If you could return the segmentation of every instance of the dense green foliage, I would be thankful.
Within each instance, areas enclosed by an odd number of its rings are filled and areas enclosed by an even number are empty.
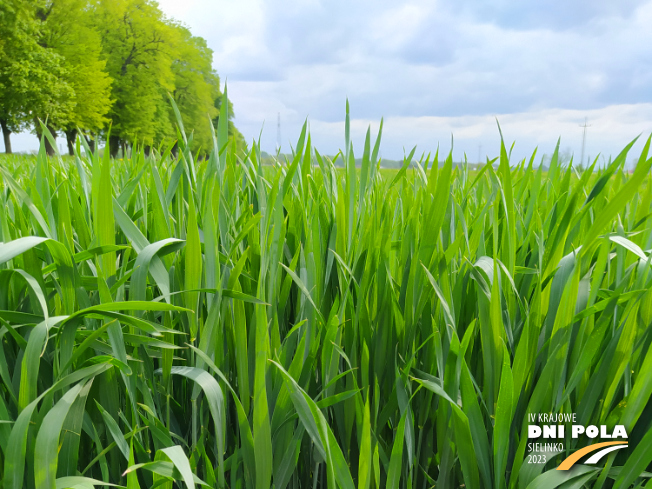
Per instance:
[[[509,163],[506,151],[473,175],[448,159],[423,158],[413,171],[401,170],[390,180],[379,170],[378,147],[367,134],[360,168],[356,168],[347,122],[344,172],[316,151],[304,129],[291,159],[263,168],[258,147],[242,158],[228,142],[228,104],[223,104],[213,152],[207,160],[197,160],[182,139],[179,157],[140,151],[121,163],[83,150],[71,160],[15,157],[0,160],[0,461],[4,489],[88,487],[103,481],[130,487],[196,487],[200,479],[211,487],[248,488],[483,488],[566,487],[640,487],[652,457],[652,364],[651,181],[648,142],[633,175],[622,171],[628,148],[607,167],[579,172],[552,159],[548,173],[534,167],[533,160]],[[591,440],[569,438],[565,454],[550,454],[547,465],[526,463],[527,412],[576,413],[581,424],[626,425],[630,448],[615,452],[597,466],[582,465],[567,473],[554,470],[562,458]]]
[[[192,35],[187,28],[165,17],[156,3],[150,0],[1,0],[0,5],[0,119],[6,152],[11,153],[10,133],[32,128],[40,137],[42,120],[52,134],[60,133],[66,136],[71,156],[78,129],[87,135],[105,134],[110,122],[111,128],[110,152],[115,156],[121,147],[138,143],[148,147],[176,140],[175,116],[170,108],[168,93],[176,100],[185,125],[197,129],[190,143],[191,150],[205,153],[213,145],[207,120],[218,116],[221,97],[219,77],[212,67],[212,53],[204,39]],[[244,140],[231,121],[229,134],[235,138],[240,149],[245,149]],[[51,156],[55,150],[46,139],[46,149]]]

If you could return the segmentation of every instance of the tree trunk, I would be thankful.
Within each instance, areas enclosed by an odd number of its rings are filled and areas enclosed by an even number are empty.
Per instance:
[[[95,151],[96,144],[96,140],[94,137],[88,136],[87,138],[87,142],[91,152],[94,153]]]
[[[54,156],[56,152],[56,148],[52,145],[50,141],[42,132],[40,122],[38,118],[34,118],[34,125],[39,141],[43,140],[47,156]],[[51,126],[47,126],[48,130],[56,142],[56,132]]]
[[[65,131],[65,132],[67,143],[68,152],[70,156],[74,156],[74,148],[76,139],[77,131],[76,129],[71,129],[73,130],[69,130]]]
[[[179,147],[178,142],[177,140],[172,148],[171,153],[174,157],[174,158],[178,158],[179,151]]]
[[[144,152],[145,156],[150,156],[151,152],[151,148],[153,148],[149,145],[145,145],[144,148]]]
[[[109,139],[109,147],[110,155],[112,158],[116,158],[118,154],[118,152],[120,148],[120,138],[117,136],[111,135]]]
[[[45,137],[44,139],[46,152],[48,156],[54,156],[56,153],[56,147],[52,145],[52,144],[49,139],[50,138]],[[56,145],[56,138],[57,136],[56,132],[52,127],[48,126],[47,128],[52,136]]]
[[[0,120],[0,125],[2,129],[4,143],[5,151],[6,154],[12,154],[12,150],[10,138],[11,132],[8,127],[7,121],[5,120]]]

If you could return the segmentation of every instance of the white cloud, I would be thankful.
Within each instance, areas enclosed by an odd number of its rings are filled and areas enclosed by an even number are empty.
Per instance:
[[[529,157],[538,146],[538,157],[551,154],[560,136],[562,152],[574,153],[576,162],[580,157],[584,117],[588,118],[585,158],[603,155],[606,159],[619,153],[627,143],[643,132],[642,137],[633,148],[627,161],[637,158],[645,138],[652,132],[652,103],[614,105],[592,110],[549,109],[505,114],[450,116],[424,116],[416,117],[392,116],[385,119],[380,154],[389,159],[398,159],[417,145],[417,154],[433,152],[439,147],[441,153],[448,154],[452,135],[454,139],[454,157],[456,161],[461,160],[466,152],[469,162],[477,162],[480,145],[483,156],[495,157],[499,154],[500,136],[496,123],[498,119],[507,147],[514,143],[513,162]],[[334,154],[344,146],[344,125],[342,121],[334,122],[309,119],[313,143],[322,154]],[[356,107],[352,106],[351,136],[356,154],[362,152],[366,129],[370,126],[373,137],[377,134],[380,120],[356,118]],[[284,148],[289,151],[288,143],[295,144],[303,120],[284,125]],[[269,147],[275,142],[274,120],[267,121],[267,139],[263,138],[263,145]]]
[[[599,152],[606,159],[617,154],[635,137],[642,134],[628,156],[629,163],[636,160],[647,137],[652,131],[652,103],[612,105],[594,110],[548,109],[505,114],[447,116],[391,116],[384,119],[381,143],[381,156],[388,159],[400,159],[416,145],[418,155],[440,149],[440,155],[448,154],[452,135],[454,139],[454,159],[459,162],[465,154],[470,162],[477,162],[480,148],[483,160],[486,156],[493,158],[499,154],[500,138],[496,122],[499,122],[508,148],[515,141],[512,161],[516,162],[529,157],[537,147],[537,163],[544,154],[550,155],[561,136],[561,151],[574,155],[576,163],[580,156],[584,118],[588,118],[585,159],[597,157]],[[308,118],[313,144],[322,154],[335,155],[344,145],[344,121],[330,121]],[[306,115],[290,111],[279,103],[269,99],[264,109],[273,114],[285,110],[291,114],[289,119],[282,119],[283,150],[288,152],[291,145],[295,145]],[[356,117],[356,106],[351,105],[351,137],[356,155],[362,154],[365,134],[369,126],[374,140],[378,132],[380,119]],[[266,119],[262,140],[262,148],[273,151],[276,141],[276,117]],[[13,135],[14,150],[19,151],[38,148],[36,136],[29,134]],[[251,139],[258,139],[261,127],[258,121],[240,122],[239,127]],[[255,111],[257,100],[244,97],[241,111]],[[58,146],[65,152],[65,140],[59,137]],[[343,103],[340,108],[343,115],[345,107]]]
[[[248,139],[257,138],[264,123],[263,149],[273,150],[276,143],[276,117],[281,114],[284,150],[288,140],[295,140],[306,117],[310,119],[314,135],[324,153],[335,153],[342,142],[345,99],[350,99],[354,119],[376,123],[384,116],[386,133],[383,148],[388,157],[401,156],[403,147],[418,143],[424,150],[449,141],[452,129],[461,148],[464,143],[476,159],[478,143],[488,150],[496,147],[497,133],[492,116],[498,114],[507,136],[517,140],[517,147],[529,152],[535,144],[553,146],[559,134],[574,149],[582,143],[579,125],[587,115],[590,125],[587,147],[608,154],[617,151],[636,135],[651,129],[652,75],[652,0],[624,0],[615,3],[607,0],[546,0],[536,3],[513,0],[413,0],[406,2],[375,1],[319,0],[163,0],[158,2],[165,13],[187,24],[195,35],[205,37],[214,52],[214,65],[223,80],[227,79],[238,125]]]

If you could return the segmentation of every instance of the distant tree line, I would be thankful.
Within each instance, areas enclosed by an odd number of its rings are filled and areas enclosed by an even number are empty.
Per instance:
[[[71,155],[79,130],[92,146],[97,137],[106,137],[110,125],[108,148],[114,157],[124,145],[142,144],[148,150],[153,146],[174,141],[177,137],[175,119],[168,93],[175,99],[185,127],[193,131],[193,150],[212,148],[212,138],[209,120],[216,125],[221,101],[220,78],[212,66],[212,52],[203,38],[194,36],[186,27],[166,17],[153,0],[0,0],[0,123],[6,152],[11,153],[10,133],[32,130],[41,138],[43,122],[53,135],[65,135]],[[244,148],[244,138],[229,120],[229,134]],[[53,155],[54,149],[46,138],[46,150]]]

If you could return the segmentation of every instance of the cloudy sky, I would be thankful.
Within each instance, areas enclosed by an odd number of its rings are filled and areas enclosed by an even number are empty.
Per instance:
[[[500,141],[495,118],[499,120],[507,143],[516,142],[514,156],[525,157],[538,145],[540,154],[551,152],[559,135],[562,151],[580,158],[583,120],[588,117],[586,156],[615,154],[635,136],[652,132],[652,0],[540,0],[536,2],[509,0],[365,1],[222,0],[159,0],[163,11],[206,39],[214,52],[214,66],[227,85],[236,116],[235,123],[249,141],[262,133],[262,148],[273,152],[277,138],[277,116],[280,112],[282,151],[288,151],[307,117],[315,144],[321,153],[334,154],[343,144],[346,97],[350,101],[354,144],[360,153],[367,126],[377,131],[380,119],[384,117],[382,156],[397,159],[417,144],[418,151],[449,150],[452,133],[456,160],[466,153],[470,161],[496,155]]]

